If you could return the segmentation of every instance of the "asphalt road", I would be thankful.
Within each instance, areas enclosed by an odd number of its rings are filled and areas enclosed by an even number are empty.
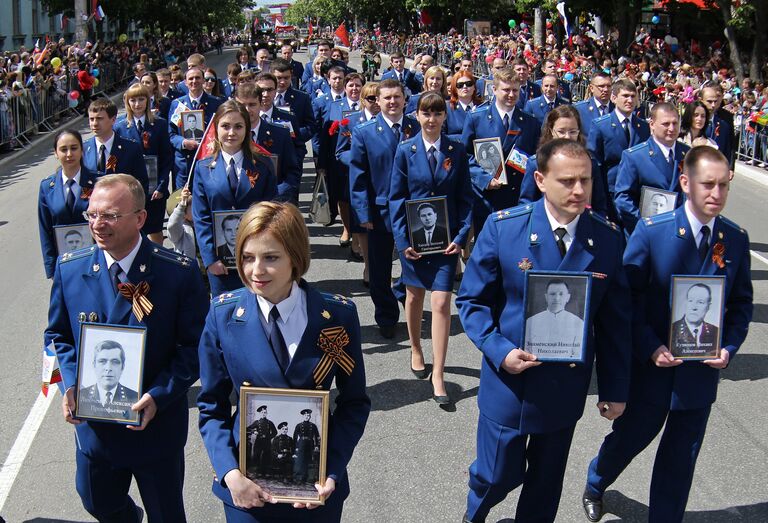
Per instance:
[[[380,337],[374,322],[371,301],[361,282],[362,264],[348,261],[346,251],[337,245],[341,226],[325,227],[311,226],[313,260],[307,279],[320,289],[348,295],[356,302],[361,319],[369,393],[374,405],[367,427],[349,468],[352,492],[345,509],[344,522],[459,522],[465,508],[467,469],[474,457],[480,354],[464,335],[454,307],[447,369],[448,391],[456,401],[455,412],[442,411],[431,399],[430,383],[414,379],[409,370],[409,348],[403,322],[393,343]],[[76,522],[93,521],[82,507],[74,487],[74,430],[62,421],[57,393],[35,433],[18,436],[39,394],[42,333],[46,324],[49,283],[44,277],[37,232],[36,203],[39,181],[55,170],[50,139],[10,161],[0,159],[0,290],[4,307],[0,307],[0,458],[2,462],[0,493],[9,486],[8,470],[20,467],[4,505],[0,498],[0,514],[9,522]],[[714,406],[689,501],[685,522],[768,522],[768,454],[766,398],[768,394],[768,327],[768,264],[753,257],[756,312],[747,342],[722,376],[719,398]],[[595,410],[594,389],[587,400],[587,412],[576,428],[557,522],[585,522],[580,503],[586,468],[610,426]],[[223,522],[222,506],[209,490],[213,473],[196,427],[195,388],[189,392],[190,419],[185,494],[189,522]],[[754,169],[758,181],[745,177],[740,166],[725,214],[749,230],[754,251],[768,258],[768,234],[762,212],[768,197],[768,173]],[[635,460],[606,495],[607,521],[647,521],[648,488],[655,442]],[[493,511],[488,521],[512,521],[519,489]],[[313,172],[307,164],[301,197],[302,211],[308,210]],[[223,57],[209,55],[209,60],[221,75],[234,54],[230,49]],[[17,449],[31,443],[24,461],[8,462],[9,453],[15,442]],[[427,312],[423,331],[428,337],[430,316]],[[87,133],[84,119],[76,127]],[[424,345],[428,360],[430,352],[428,340]]]

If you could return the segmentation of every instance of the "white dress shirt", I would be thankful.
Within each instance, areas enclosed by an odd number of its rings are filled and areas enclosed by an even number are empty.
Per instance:
[[[562,227],[566,229],[566,233],[563,239],[567,252],[575,236],[576,230],[580,215],[577,215],[572,221],[567,224],[559,224],[550,211],[549,206],[550,206],[549,202],[545,200],[545,210],[555,241],[557,237],[554,233],[555,230]]]

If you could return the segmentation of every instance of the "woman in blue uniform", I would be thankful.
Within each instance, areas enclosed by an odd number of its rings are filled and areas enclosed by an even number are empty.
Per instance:
[[[216,110],[213,123],[216,135],[211,156],[197,162],[193,173],[193,219],[197,243],[203,263],[207,270],[211,291],[213,296],[238,288],[242,285],[234,269],[228,269],[223,258],[217,250],[213,216],[215,211],[248,209],[253,203],[273,199],[276,194],[276,175],[268,156],[252,153],[250,135],[251,124],[247,109],[237,101],[227,100]]]
[[[447,77],[442,67],[438,66],[431,66],[424,74],[422,92],[411,96],[408,101],[404,114],[410,114],[416,111],[420,97],[425,93],[430,91],[437,92],[443,96],[446,100],[449,98]]]
[[[460,71],[453,75],[450,84],[450,100],[448,106],[446,125],[446,134],[451,139],[460,140],[464,125],[464,122],[467,114],[483,103],[481,94],[477,92],[476,85],[476,79],[470,71]]]
[[[53,275],[57,257],[60,253],[57,247],[54,227],[62,225],[70,225],[88,223],[82,213],[88,209],[90,195],[96,179],[97,174],[89,171],[82,165],[83,143],[80,133],[73,130],[64,130],[57,133],[54,139],[54,155],[61,165],[54,174],[42,180],[40,184],[38,203],[38,211],[39,233],[46,277],[50,279]]]
[[[161,117],[167,119],[171,103],[171,98],[165,97],[160,93],[159,82],[156,72],[146,72],[141,78],[139,83],[148,89],[150,95],[149,108],[156,117]]]
[[[471,223],[472,192],[465,149],[461,143],[449,140],[441,131],[446,117],[446,101],[439,93],[425,93],[420,98],[417,110],[417,117],[422,129],[415,137],[400,144],[396,152],[391,176],[390,209],[393,232],[402,267],[402,278],[406,285],[406,318],[411,346],[411,369],[418,378],[423,379],[428,375],[421,346],[420,332],[423,313],[423,303],[426,289],[431,290],[433,364],[432,379],[435,400],[440,404],[450,404],[443,377],[450,323],[450,304],[459,251],[466,243]],[[422,218],[423,230],[411,231],[414,237],[419,232],[427,245],[445,235],[445,248],[434,254],[419,254],[411,243],[406,205],[407,201],[445,196],[447,204],[447,228],[439,205],[433,205],[431,211],[437,218],[436,224],[426,206],[423,210],[428,221]],[[419,206],[419,216],[423,209]]]
[[[253,206],[243,215],[236,237],[237,271],[245,287],[213,301],[199,346],[201,389],[198,401],[200,412],[199,427],[216,475],[212,490],[223,502],[228,523],[287,521],[335,523],[341,520],[343,503],[349,492],[346,467],[363,432],[370,409],[370,401],[367,395],[358,316],[354,305],[343,297],[320,294],[302,279],[311,264],[308,232],[301,214],[292,204],[263,202]],[[241,413],[239,408],[233,412],[230,400],[233,390],[238,397],[241,383],[254,386],[328,391],[334,381],[338,392],[333,413],[329,418],[327,449],[327,479],[315,485],[319,493],[326,496],[325,505],[301,504],[272,504],[271,494],[243,475],[238,466]],[[320,349],[319,338],[329,332],[341,332],[337,339],[346,341],[336,345],[355,362],[350,370],[333,363],[325,376],[315,372],[330,355]],[[280,348],[273,349],[269,337],[277,328],[283,341]]]
[[[173,166],[173,151],[169,137],[167,120],[154,114],[150,108],[151,92],[142,84],[134,84],[126,90],[123,97],[126,113],[114,126],[114,132],[124,138],[132,140],[142,145],[145,162],[154,157],[156,171],[153,177],[148,164],[147,171],[150,181],[149,191],[152,197],[146,201],[147,219],[142,230],[150,240],[161,245],[163,244],[163,220],[165,216],[166,202],[170,193],[169,182],[170,173]]]

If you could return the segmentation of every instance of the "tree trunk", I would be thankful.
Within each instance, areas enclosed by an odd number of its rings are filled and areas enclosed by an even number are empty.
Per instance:
[[[634,38],[636,28],[641,16],[642,0],[636,0],[632,3],[619,1],[614,3],[616,7],[616,24],[619,30],[619,34],[618,47],[620,54],[626,53]]]
[[[719,4],[725,25],[725,35],[729,42],[730,58],[739,83],[739,85],[744,77],[744,70],[741,58],[736,34],[734,29],[729,24],[731,17],[731,0],[719,0],[718,3]]]
[[[536,8],[534,11],[534,46],[543,46],[545,42],[546,16],[546,12],[540,8]]]
[[[765,58],[765,49],[767,44],[765,31],[763,30],[768,19],[765,12],[768,7],[768,1],[764,0],[755,0],[754,23],[755,30],[753,32],[753,44],[750,62],[750,78],[754,81],[762,81],[762,68]]]

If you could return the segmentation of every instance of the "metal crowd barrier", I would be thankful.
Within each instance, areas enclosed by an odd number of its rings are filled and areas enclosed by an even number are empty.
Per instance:
[[[738,134],[738,145],[736,151],[736,159],[755,166],[768,168],[768,164],[766,164],[766,154],[768,151],[768,129],[764,126],[753,123],[748,124],[745,122]]]

